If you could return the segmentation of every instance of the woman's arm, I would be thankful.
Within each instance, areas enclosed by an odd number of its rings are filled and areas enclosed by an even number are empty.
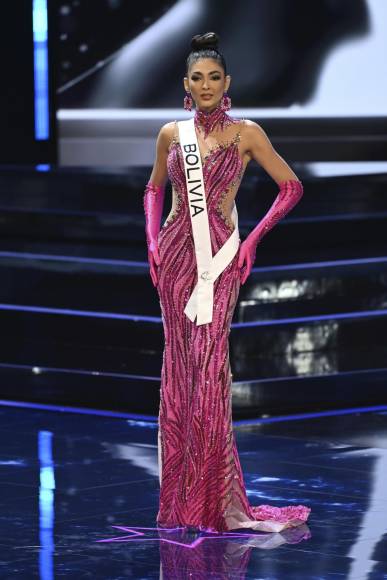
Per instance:
[[[156,153],[154,165],[148,182],[145,188],[143,199],[143,203],[145,216],[145,227],[148,252],[148,259],[150,267],[150,272],[153,284],[156,286],[158,281],[156,264],[157,266],[160,262],[157,239],[160,228],[165,196],[165,186],[168,176],[167,165],[168,149],[171,139],[171,135],[172,123],[167,123],[160,128],[156,143]]]
[[[298,202],[304,193],[302,184],[290,167],[275,150],[263,129],[257,124],[252,121],[246,121],[245,140],[246,152],[261,165],[277,184],[280,188],[278,194],[269,210],[241,245],[239,253],[238,264],[239,268],[244,269],[240,279],[243,285],[250,273],[255,260],[256,247],[266,233],[272,229]]]
[[[276,183],[279,187],[281,182],[293,179],[298,180],[297,176],[286,162],[278,153],[273,146],[264,130],[256,123],[250,120],[245,121],[246,126],[243,134],[244,138],[245,147],[251,158],[257,161]]]
[[[164,187],[168,178],[167,165],[168,150],[172,137],[174,123],[172,122],[163,125],[160,129],[156,142],[155,160],[149,180],[154,184]]]

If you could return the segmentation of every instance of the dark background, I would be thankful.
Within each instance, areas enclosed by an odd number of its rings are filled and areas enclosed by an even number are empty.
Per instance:
[[[256,0],[245,0],[237,11],[232,0],[158,2],[153,0],[137,3],[126,0],[78,0],[59,2],[59,46],[60,55],[58,88],[60,108],[103,107],[181,107],[186,55],[189,51],[191,36],[197,33],[214,29],[221,37],[221,46],[232,78],[231,95],[239,107],[288,107],[294,103],[305,104],[312,99],[324,64],[341,45],[354,39],[364,39],[371,34],[369,7],[366,0]],[[381,55],[374,54],[375,60],[382,59]],[[379,81],[375,74],[375,89]]]
[[[55,37],[57,30],[54,4],[49,2],[49,72],[50,132],[49,139],[42,141],[35,140],[35,131],[34,102],[35,95],[34,70],[32,0],[18,0],[14,2],[8,2],[3,6],[0,21],[0,43],[2,84],[0,92],[0,126],[1,130],[0,149],[0,162],[5,164],[12,163],[31,163],[56,162],[57,157],[56,146],[56,96],[55,86],[56,82],[55,65],[57,58],[55,51]]]

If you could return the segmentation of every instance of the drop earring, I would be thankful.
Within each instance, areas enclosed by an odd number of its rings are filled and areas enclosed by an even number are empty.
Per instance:
[[[221,101],[221,109],[224,111],[226,111],[230,109],[231,107],[231,99],[228,95],[226,90],[223,95]]]
[[[192,97],[190,93],[186,91],[186,94],[184,98],[184,109],[190,111],[192,110],[193,100],[192,102]]]

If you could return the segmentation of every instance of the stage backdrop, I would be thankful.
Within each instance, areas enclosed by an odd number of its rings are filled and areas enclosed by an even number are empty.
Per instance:
[[[151,0],[135,3],[130,0],[79,0],[73,3],[62,0],[60,4],[60,69],[58,81],[59,108],[106,108],[181,107],[184,94],[182,80],[191,35],[212,29],[220,34],[222,46],[232,78],[231,94],[237,107],[271,107],[324,114],[357,115],[387,115],[387,67],[386,63],[387,3],[383,0],[247,0],[236,4],[233,0],[180,0],[169,2]]]
[[[57,90],[61,135],[73,146],[76,140],[83,137],[89,139],[89,147],[100,136],[124,138],[129,132],[139,138],[138,145],[144,144],[162,122],[175,119],[183,110],[185,61],[193,34],[214,30],[220,35],[222,48],[232,80],[229,93],[232,99],[232,106],[249,118],[290,119],[373,119],[378,121],[366,131],[368,136],[380,128],[379,119],[387,120],[387,41],[387,1],[380,0],[247,0],[237,3],[231,0],[178,0],[167,2],[148,0],[139,3],[128,0],[59,0],[59,64]],[[282,134],[294,135],[294,126],[282,125]],[[156,117],[154,125],[146,127],[143,121]],[[123,127],[113,125],[129,119],[134,122]],[[309,128],[317,134],[322,129],[310,123]],[[136,123],[136,119],[146,128],[142,134]],[[340,128],[340,135],[347,132],[347,126]],[[348,123],[348,131],[353,130],[353,123]]]

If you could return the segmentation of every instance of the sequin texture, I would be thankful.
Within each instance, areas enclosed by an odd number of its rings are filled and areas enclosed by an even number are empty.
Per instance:
[[[229,358],[229,336],[231,323],[240,287],[240,272],[238,266],[238,252],[214,283],[214,308],[212,322],[198,326],[185,315],[184,308],[197,282],[196,262],[188,204],[182,152],[178,140],[174,139],[170,147],[167,164],[169,178],[176,194],[179,198],[174,216],[160,231],[158,239],[160,258],[157,289],[159,294],[165,341],[162,361],[158,440],[160,488],[160,498],[157,523],[160,527],[187,526],[209,531],[220,532],[243,527],[266,531],[276,531],[303,523],[307,518],[310,510],[304,506],[298,506],[270,509],[266,506],[250,507],[247,497],[232,424],[231,391],[232,376]],[[244,170],[238,144],[243,134],[243,119],[229,126],[224,132],[225,140],[216,144],[202,158],[203,172],[212,250],[213,256],[230,236],[233,227],[229,216],[224,213],[225,205],[230,210]]]
[[[211,111],[202,111],[199,109],[195,109],[194,120],[195,127],[200,131],[203,131],[206,138],[215,128],[219,127],[223,132],[226,127],[238,121],[232,117],[224,112],[220,104],[219,104]]]

